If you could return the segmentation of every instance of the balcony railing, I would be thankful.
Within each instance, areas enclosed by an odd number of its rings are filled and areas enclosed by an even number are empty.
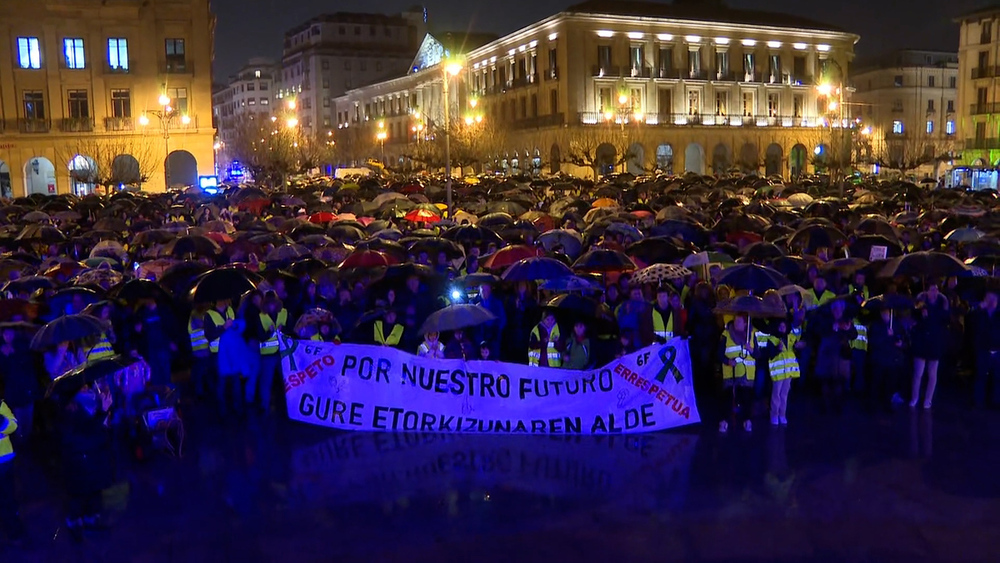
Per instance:
[[[592,76],[597,77],[613,77],[617,78],[622,76],[623,68],[615,65],[594,65],[592,68]]]
[[[510,128],[515,130],[530,129],[536,129],[540,128],[562,126],[565,122],[565,114],[561,113],[553,114],[517,120],[510,124]]]
[[[128,74],[130,71],[130,69],[121,67],[122,66],[112,67],[109,62],[105,62],[104,66],[104,70],[105,74]]]
[[[46,119],[23,118],[18,120],[18,128],[21,133],[25,134],[48,133],[51,129],[51,121]]]
[[[628,69],[628,77],[635,78],[651,78],[653,69],[647,66],[637,67],[639,66],[635,66]]]
[[[94,128],[94,119],[87,117],[80,117],[78,118],[65,118],[60,120],[59,129],[63,132],[91,132]]]
[[[1000,149],[1000,138],[971,138],[964,141],[964,149]]]
[[[995,103],[990,103],[972,104],[970,107],[970,114],[973,115],[1000,113],[1000,103],[993,102]]]
[[[130,131],[134,130],[135,124],[131,117],[108,117],[104,119],[105,131]]]
[[[974,79],[995,77],[1000,75],[1000,67],[996,66],[986,66],[984,67],[978,67],[971,69],[971,78]]]
[[[185,60],[183,61],[169,61],[165,62],[160,65],[160,70],[162,74],[193,74],[194,70],[194,66],[192,61]]]
[[[817,120],[807,120],[800,116],[764,115],[729,115],[718,113],[697,113],[693,114],[677,113],[661,113],[659,114],[637,114],[640,118],[639,126],[717,126],[740,127],[803,127],[818,124]],[[614,114],[611,120],[607,119],[605,114],[598,112],[583,112],[578,114],[578,123],[585,125],[602,125],[621,126],[622,115]],[[635,118],[630,114],[625,116],[631,123],[635,123]]]

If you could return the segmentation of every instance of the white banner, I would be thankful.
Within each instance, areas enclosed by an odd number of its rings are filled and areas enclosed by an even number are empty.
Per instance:
[[[402,432],[569,434],[600,434],[649,432],[699,422],[692,382],[689,351],[686,340],[677,339],[624,356],[600,368],[583,371],[541,368],[491,361],[439,360],[419,357],[388,347],[304,341],[282,337],[280,352],[288,415],[294,420],[346,430]]]

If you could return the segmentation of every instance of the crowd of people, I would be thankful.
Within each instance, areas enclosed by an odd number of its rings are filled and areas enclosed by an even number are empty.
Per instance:
[[[585,371],[644,347],[684,338],[689,348],[699,401],[716,404],[718,430],[753,430],[754,420],[788,425],[787,404],[815,394],[817,407],[836,414],[853,395],[869,409],[932,409],[938,382],[971,380],[971,404],[1000,406],[1000,318],[992,275],[1000,259],[996,192],[926,191],[905,183],[865,183],[844,189],[805,181],[791,186],[757,178],[658,177],[634,178],[623,174],[598,185],[573,179],[487,178],[456,182],[454,212],[448,215],[442,183],[426,178],[320,183],[274,192],[243,185],[212,196],[195,189],[174,193],[19,198],[0,207],[0,243],[6,250],[0,261],[0,522],[12,538],[24,534],[14,499],[13,450],[47,443],[60,458],[68,493],[67,527],[75,539],[101,523],[100,492],[111,483],[111,451],[132,407],[119,379],[101,377],[140,367],[144,386],[182,395],[185,404],[207,404],[225,420],[282,414],[279,338],[389,346],[431,358],[483,359]],[[481,322],[441,327],[435,312],[459,304],[482,308]]]

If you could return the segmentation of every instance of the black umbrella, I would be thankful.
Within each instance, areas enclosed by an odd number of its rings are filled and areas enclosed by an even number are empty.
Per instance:
[[[409,246],[409,250],[411,254],[418,254],[425,251],[434,261],[440,252],[444,252],[449,259],[455,259],[464,257],[464,249],[457,243],[453,241],[441,238],[429,238],[420,239]]]
[[[202,275],[211,270],[211,267],[199,262],[185,261],[169,266],[160,277],[159,284],[168,292],[175,297],[179,297],[187,293],[197,278]]]
[[[902,248],[899,243],[895,239],[891,239],[881,235],[867,235],[856,238],[856,240],[848,245],[848,250],[851,256],[867,259],[873,258],[872,249],[876,247],[885,247],[885,258],[893,258],[902,256],[903,252]],[[877,248],[876,255],[882,255],[881,248]]]
[[[788,246],[807,254],[815,254],[818,249],[823,248],[835,249],[841,246],[845,240],[845,236],[837,228],[820,225],[812,225],[798,230],[789,240]]]
[[[914,307],[914,301],[910,298],[904,295],[896,293],[889,293],[891,294],[878,295],[865,300],[862,306],[865,309],[871,311],[878,311],[882,309],[887,308],[894,310],[908,310]]]
[[[757,242],[746,246],[742,251],[743,257],[746,261],[760,262],[784,256],[786,254],[776,245],[769,242]]]
[[[502,280],[510,282],[544,280],[559,278],[573,275],[572,270],[566,265],[556,259],[544,257],[534,257],[523,259],[509,266],[502,276]]]
[[[493,320],[497,318],[489,310],[478,305],[458,304],[448,306],[429,315],[419,330],[419,334],[423,335],[429,332],[441,332],[462,329],[477,326]]]
[[[25,293],[32,293],[40,289],[53,289],[56,285],[52,279],[44,276],[27,276],[9,282],[4,286],[3,290],[12,294]]]
[[[49,244],[54,243],[62,242],[66,240],[66,236],[58,229],[52,225],[44,224],[29,224],[17,235],[16,240],[21,241],[35,241]]]
[[[584,254],[574,262],[572,268],[577,271],[592,272],[603,272],[601,273],[629,271],[636,269],[635,263],[627,256],[623,253],[619,251],[607,249],[594,249]]]
[[[109,292],[109,296],[116,298],[125,302],[133,304],[141,300],[148,299],[152,299],[161,302],[166,302],[170,301],[170,297],[160,285],[152,281],[143,279],[132,279],[117,286]]]
[[[764,318],[768,317],[781,318],[787,316],[787,311],[780,299],[764,299],[758,296],[752,295],[746,295],[733,298],[723,302],[718,305],[714,311],[718,314],[738,315],[743,314],[753,317]]]
[[[737,264],[722,271],[717,283],[721,285],[727,285],[738,290],[744,290],[762,293],[770,289],[777,289],[792,284],[786,277],[774,269],[754,264]]]
[[[676,263],[693,254],[693,250],[677,239],[666,237],[651,237],[628,245],[625,250],[625,254],[635,258],[648,265],[659,263]]]
[[[572,328],[578,321],[582,321],[593,334],[603,335],[616,333],[618,328],[612,310],[605,304],[577,293],[566,293],[554,297],[543,305],[554,312],[558,323],[562,325],[565,334],[571,334]]]
[[[461,225],[449,229],[441,235],[442,238],[454,241],[460,244],[474,246],[487,246],[491,243],[499,245],[502,243],[502,238],[494,231],[479,225]]]
[[[968,274],[969,270],[953,256],[939,252],[925,251],[912,253],[892,260],[887,264],[880,274],[883,277],[891,277],[902,276],[919,278],[959,276]]]
[[[103,379],[109,377],[139,361],[139,359],[130,355],[118,355],[111,357],[87,362],[53,380],[46,391],[46,398],[54,399],[60,402],[66,402],[70,400],[86,385],[93,385]]]
[[[82,314],[73,314],[59,317],[43,326],[32,338],[31,345],[32,350],[45,350],[67,341],[72,342],[94,337],[106,332],[109,328],[103,321],[90,315]]]
[[[190,292],[191,300],[195,303],[213,303],[218,301],[235,300],[247,292],[256,288],[256,281],[251,280],[252,273],[238,268],[220,268],[208,272],[199,277]]]
[[[164,254],[170,255],[176,257],[185,257],[191,255],[210,256],[214,256],[221,253],[221,248],[214,240],[202,235],[188,235],[176,239],[167,244],[164,248]]]

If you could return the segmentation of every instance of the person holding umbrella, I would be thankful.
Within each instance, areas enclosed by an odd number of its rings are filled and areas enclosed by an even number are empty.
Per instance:
[[[59,342],[52,350],[46,350],[43,354],[43,364],[50,379],[54,379],[84,363],[87,359],[83,349],[72,342],[66,340]]]
[[[893,303],[887,296],[879,301],[877,318],[872,322],[867,334],[870,353],[868,357],[871,376],[869,395],[870,404],[888,409],[894,401],[902,402],[898,392],[905,361],[905,332],[900,323],[893,324]]]
[[[1000,313],[998,313],[998,292],[996,288],[987,288],[983,300],[972,314],[972,329],[975,336],[974,346],[976,361],[975,365],[974,404],[977,408],[982,408],[990,404],[994,407],[1000,406]],[[991,386],[990,400],[986,399]]]
[[[909,407],[915,408],[920,399],[920,395],[925,369],[927,376],[927,385],[922,407],[927,410],[931,408],[937,381],[938,366],[946,345],[948,324],[950,320],[950,308],[947,298],[941,294],[937,282],[931,282],[925,291],[916,297],[916,325],[913,330],[913,356],[914,370]]]
[[[841,297],[830,302],[828,306],[819,309],[809,324],[810,338],[815,344],[817,349],[816,355],[815,374],[821,384],[825,406],[829,409],[838,412],[842,409],[842,394],[845,383],[849,380],[851,365],[851,350],[850,342],[857,337],[857,332],[851,319],[846,313],[847,297]]]
[[[747,314],[738,313],[725,328],[720,343],[720,357],[722,365],[723,393],[723,417],[718,427],[721,433],[727,432],[729,426],[728,419],[741,417],[744,430],[748,432],[752,431],[751,412],[754,382],[756,374],[756,364],[757,342]]]

